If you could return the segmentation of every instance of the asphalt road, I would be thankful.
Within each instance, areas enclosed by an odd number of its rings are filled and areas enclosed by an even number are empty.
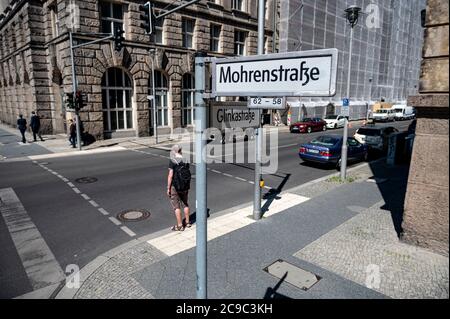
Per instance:
[[[63,157],[37,161],[0,162],[0,190],[12,188],[62,270],[68,265],[74,264],[81,268],[99,255],[132,239],[170,228],[176,222],[165,193],[167,179],[168,149],[148,148],[90,155]],[[253,185],[254,175],[253,164],[239,163],[210,164],[208,175],[208,206],[212,215],[229,208],[251,202],[253,198]],[[298,156],[298,145],[322,134],[342,134],[342,129],[325,132],[320,132],[309,134],[280,133],[278,143],[278,173],[264,176],[267,187],[262,193],[267,193],[271,187],[285,190],[332,173],[336,170],[302,164]],[[4,219],[0,217],[0,298],[10,298],[24,294],[33,290],[23,259]],[[151,213],[150,218],[136,222],[124,222],[118,225],[114,217],[121,212],[135,209],[145,209]],[[9,136],[0,136],[0,143],[14,144],[10,148],[16,147]],[[399,122],[390,124],[404,131],[410,122]],[[76,180],[83,177],[93,177],[97,181],[90,183],[81,183]],[[191,207],[195,206],[195,189],[191,189],[190,198]],[[43,152],[33,149],[30,155]],[[350,130],[350,134],[354,134],[355,127]],[[192,169],[195,179],[195,164]]]

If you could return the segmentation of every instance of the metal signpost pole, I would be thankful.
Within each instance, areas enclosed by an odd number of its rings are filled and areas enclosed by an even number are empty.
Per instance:
[[[76,93],[77,89],[75,65],[74,58],[74,54],[73,49],[74,51],[73,42],[73,33],[69,31],[70,43],[71,58],[72,76],[73,100],[75,105],[76,130],[77,136],[77,142],[78,150],[81,150],[81,138],[80,121],[79,112],[78,108],[76,104]]]
[[[150,57],[151,61],[152,73],[152,91],[153,99],[152,97],[153,115],[153,121],[154,131],[155,141],[157,145],[158,143],[158,131],[157,124],[158,126],[157,117],[157,110],[156,101],[155,82],[154,62],[154,55],[155,51],[153,50],[154,51],[149,51],[152,53]]]
[[[341,180],[345,180],[347,175],[347,153],[348,149],[347,145],[348,133],[348,120],[345,116],[345,120],[343,136],[343,142],[341,158],[340,176]],[[353,26],[351,26],[350,40],[349,57],[348,75],[347,82],[347,98],[350,102],[350,92],[351,70],[352,53],[353,47]],[[350,107],[350,103],[348,107],[349,109]]]
[[[206,140],[203,135],[206,129],[206,104],[203,98],[205,91],[205,58],[206,54],[203,52],[197,52],[195,59],[195,140],[196,186],[196,258],[197,280],[197,299],[207,299],[207,179],[206,154]]]
[[[260,110],[259,115],[260,123],[257,129],[256,137],[255,158],[255,174],[254,197],[254,203],[253,218],[256,220],[260,220],[262,216],[261,207],[261,187],[260,183],[262,174],[261,166],[263,141],[263,129],[261,125],[261,120],[262,110]],[[264,55],[264,22],[265,16],[264,12],[265,8],[265,0],[259,0],[258,9],[258,55]]]

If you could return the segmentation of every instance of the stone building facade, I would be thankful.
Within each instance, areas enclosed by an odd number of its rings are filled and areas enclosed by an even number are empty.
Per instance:
[[[44,133],[65,133],[67,129],[66,122],[73,114],[65,105],[65,94],[72,91],[72,79],[69,31],[73,31],[74,43],[78,44],[102,38],[99,33],[110,33],[119,26],[125,31],[125,47],[119,51],[115,51],[113,39],[74,49],[74,54],[77,88],[88,95],[88,104],[80,113],[85,130],[99,139],[111,137],[132,136],[147,136],[153,134],[153,107],[147,96],[152,93],[152,59],[155,71],[155,99],[159,132],[168,133],[178,127],[190,127],[192,123],[194,86],[194,52],[202,50],[214,57],[257,54],[257,0],[228,0],[202,1],[170,15],[157,22],[154,34],[150,38],[141,26],[139,5],[147,1],[107,0],[103,1],[91,0],[76,1],[72,0],[12,0],[0,17],[0,121],[14,125],[19,114],[29,117],[31,111],[37,110],[42,119]],[[273,34],[271,26],[276,0],[268,0],[266,6],[266,52],[272,52]],[[153,1],[157,14],[173,8],[171,0]]]
[[[449,246],[449,4],[448,0],[428,0],[426,11],[425,28],[425,39],[420,79],[419,95],[409,97],[409,103],[417,108],[417,114],[416,135],[414,145],[404,209],[403,233],[403,241],[418,245],[448,256]]]

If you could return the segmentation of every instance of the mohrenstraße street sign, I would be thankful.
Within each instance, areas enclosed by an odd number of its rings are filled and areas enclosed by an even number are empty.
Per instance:
[[[338,58],[338,49],[325,49],[321,50],[304,51],[232,58],[212,58],[212,89],[211,96],[249,96],[253,97],[262,96],[334,96],[336,92],[336,85]]]

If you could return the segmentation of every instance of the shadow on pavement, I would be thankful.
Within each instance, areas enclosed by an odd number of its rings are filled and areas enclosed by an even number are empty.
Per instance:
[[[277,291],[286,278],[288,273],[286,272],[277,284],[272,288],[273,287],[268,287],[264,296],[263,299],[267,300],[268,299],[292,299],[284,295],[277,293]]]
[[[195,212],[191,214],[190,215],[190,222],[191,224],[195,224],[196,222],[196,212]],[[207,212],[207,218],[211,217],[210,216],[210,210],[208,207]],[[183,220],[183,224],[186,224],[186,220],[184,218]]]
[[[272,189],[267,193],[263,196],[263,199],[267,199],[267,200],[261,209],[262,215],[263,216],[268,211],[270,206],[273,202],[275,200],[280,200],[281,198],[279,195],[282,191],[287,182],[291,176],[291,174],[286,174],[282,181],[276,189]]]
[[[298,164],[301,166],[307,167],[312,168],[313,168],[330,171],[334,170],[337,171],[336,167],[334,165],[330,165],[318,163],[312,162],[306,162],[304,161]]]
[[[385,160],[381,162],[371,163],[370,166],[373,173],[373,178],[376,182],[385,203],[382,209],[387,210],[391,212],[392,219],[395,230],[399,238],[401,237],[403,231],[402,226],[404,211],[404,204],[406,195],[411,157],[411,150],[405,141],[406,134],[402,134],[397,142],[397,146],[395,160],[395,165],[391,166],[387,165]]]

